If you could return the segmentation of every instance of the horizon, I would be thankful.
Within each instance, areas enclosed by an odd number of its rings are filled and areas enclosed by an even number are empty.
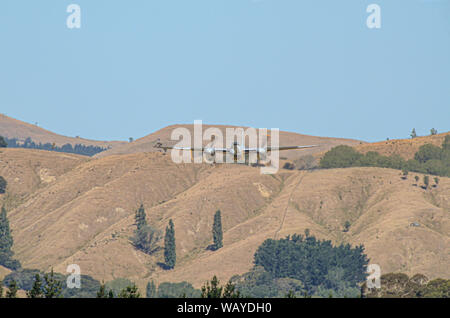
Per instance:
[[[375,1],[381,8],[381,29],[369,29],[366,24],[368,1],[338,3],[328,0],[299,2],[288,0],[281,3],[272,0],[218,1],[198,0],[194,1],[108,2],[104,0],[93,2],[84,0],[33,2],[7,0],[0,3],[0,33],[5,49],[0,54],[0,65],[4,71],[0,74],[0,111],[11,117],[65,136],[77,136],[93,140],[135,140],[174,123],[193,123],[196,118],[208,123],[283,130],[313,136],[355,139],[369,142],[407,138],[414,127],[418,135],[428,135],[433,127],[440,133],[450,130],[447,119],[450,105],[450,60],[450,0],[423,0]],[[68,5],[77,3],[81,9],[81,28],[69,29],[66,24]]]

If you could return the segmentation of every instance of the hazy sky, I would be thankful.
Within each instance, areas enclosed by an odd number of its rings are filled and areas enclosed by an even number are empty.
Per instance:
[[[314,135],[355,138],[370,141],[407,137],[414,126],[420,134],[428,134],[432,126],[441,132],[450,130],[450,0],[328,0],[126,0],[26,0],[0,0],[0,112],[65,135],[97,139],[126,139],[131,136],[137,138],[170,124],[179,123],[193,123],[194,119],[201,119],[206,123],[229,124],[280,129]],[[381,6],[381,29],[368,29],[366,8],[371,2]],[[73,3],[81,6],[81,29],[71,29],[66,26],[67,6]]]

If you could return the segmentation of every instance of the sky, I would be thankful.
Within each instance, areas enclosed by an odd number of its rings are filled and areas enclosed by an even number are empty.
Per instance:
[[[432,127],[441,132],[450,131],[450,0],[156,0],[39,0],[1,0],[0,5],[0,113],[31,123],[63,135],[103,140],[126,140],[130,137],[136,139],[173,123],[191,123],[198,119],[209,124],[227,124],[286,130],[310,135],[349,138],[371,141],[408,137],[413,127],[421,135],[427,135]],[[78,4],[81,9],[81,28],[69,29],[66,24],[69,4]],[[366,8],[374,3],[381,7],[381,28],[368,28]]]

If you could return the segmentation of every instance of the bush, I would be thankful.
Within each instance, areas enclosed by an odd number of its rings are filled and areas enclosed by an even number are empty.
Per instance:
[[[359,246],[352,248],[348,245],[332,246],[331,241],[323,241],[317,240],[312,236],[304,237],[300,235],[294,235],[284,239],[276,240],[268,239],[258,248],[254,256],[254,262],[256,266],[261,266],[275,278],[291,278],[296,279],[302,282],[309,293],[315,292],[320,285],[324,288],[337,290],[338,286],[345,286],[345,288],[350,288],[357,287],[357,284],[364,281],[367,275],[366,268],[368,261],[367,257],[364,253],[364,246]],[[339,282],[336,281],[336,276],[339,276]]]
[[[0,194],[4,194],[6,192],[7,182],[1,175],[0,177]]]
[[[0,136],[0,148],[5,148],[7,147],[7,143],[4,138],[5,137]]]
[[[157,294],[159,298],[199,298],[201,293],[200,290],[195,289],[191,284],[187,282],[173,283],[168,282],[164,282],[159,285]]]
[[[426,144],[422,146],[421,146],[417,152],[415,154],[414,159],[420,163],[425,163],[430,160],[434,159],[437,160],[441,160],[442,150],[440,147],[432,145],[433,144]]]
[[[335,147],[326,153],[320,162],[320,168],[341,168],[350,167],[354,166],[357,162],[363,155],[361,154],[351,147],[344,145],[339,146]]]

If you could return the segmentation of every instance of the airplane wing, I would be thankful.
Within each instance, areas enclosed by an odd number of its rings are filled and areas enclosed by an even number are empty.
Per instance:
[[[272,151],[276,151],[276,150],[280,151],[284,150],[301,149],[309,148],[318,147],[318,145],[308,145],[304,146],[288,146],[274,147],[267,147],[267,152]]]

